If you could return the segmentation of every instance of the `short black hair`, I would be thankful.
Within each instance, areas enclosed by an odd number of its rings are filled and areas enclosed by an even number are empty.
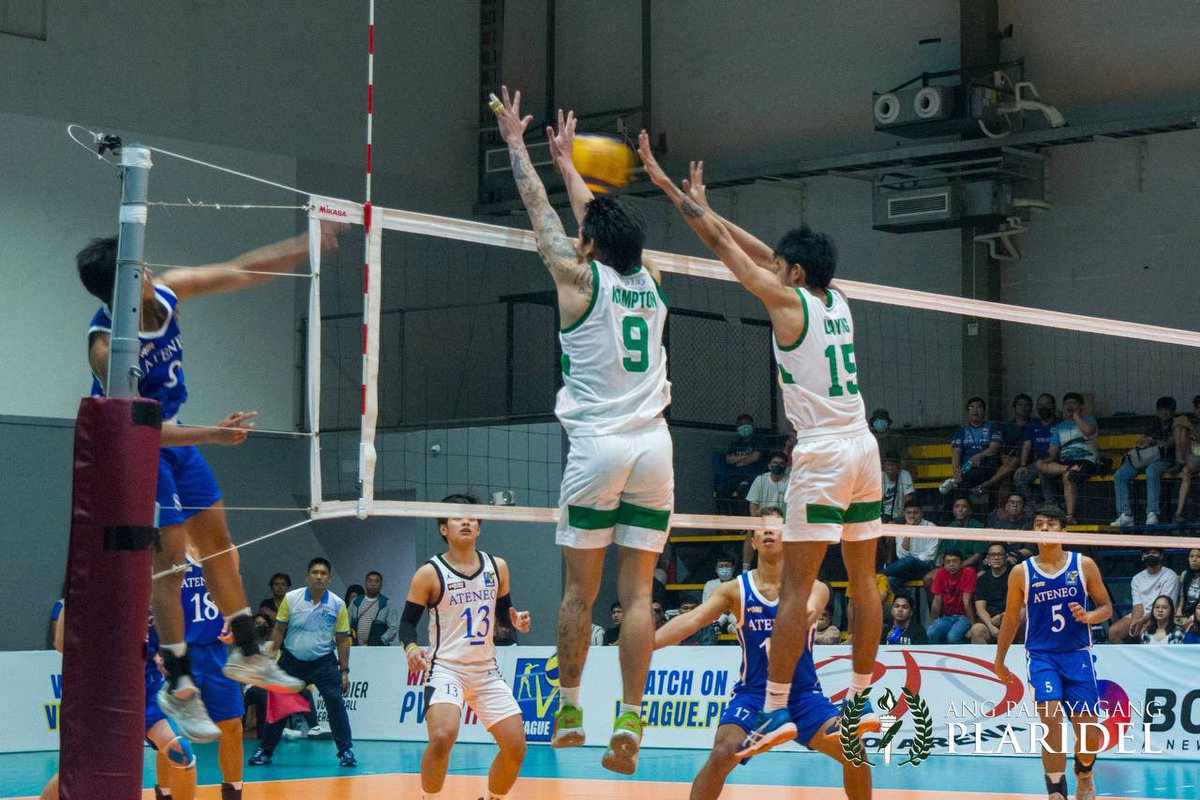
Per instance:
[[[373,570],[366,573],[365,578],[369,578],[372,576],[376,576],[382,581],[384,576],[378,571]]]
[[[1157,552],[1161,556],[1165,553],[1161,547],[1153,546],[1143,548],[1142,556],[1143,556],[1152,552]]]
[[[1065,512],[1059,507],[1053,504],[1044,504],[1036,509],[1034,513],[1035,517],[1040,516],[1056,520],[1065,526],[1066,520]]]
[[[1002,555],[1007,553],[1008,549],[1007,545],[1004,542],[994,541],[989,543],[988,544],[985,553],[994,547],[1000,547],[1003,551]]]
[[[622,273],[628,272],[640,266],[645,239],[646,224],[643,215],[628,201],[609,195],[599,195],[587,203],[581,226],[582,239],[594,243],[598,260]]]
[[[690,603],[694,605],[699,605],[700,601],[696,594],[692,593],[686,593],[681,596],[679,600],[680,607],[681,606],[686,603]]]
[[[1079,393],[1075,392],[1066,392],[1063,397],[1063,401],[1064,403],[1072,399],[1076,400],[1078,403],[1083,404],[1085,401],[1083,395]]]
[[[917,508],[923,511],[923,507],[920,501],[918,501],[914,496],[914,498],[906,502],[904,507],[907,511],[908,508]]]
[[[736,417],[735,423],[738,424],[742,423],[742,421],[747,421],[753,424],[754,420],[753,415],[746,413],[741,413]]]
[[[351,584],[346,589],[345,596],[349,598],[351,594],[365,595],[365,590],[363,586],[359,584]]]
[[[619,600],[612,602],[610,608],[610,612],[622,608],[622,606]]]
[[[478,498],[468,493],[455,493],[442,498],[441,503],[470,504],[479,504],[480,502]],[[440,532],[441,526],[448,524],[448,517],[438,517],[436,521]],[[444,540],[446,537],[442,533]]]
[[[116,236],[92,239],[76,256],[76,264],[80,279],[86,290],[106,305],[111,305],[116,275],[116,257],[118,240]]]
[[[1043,398],[1048,398],[1053,403],[1058,403],[1056,398],[1053,394],[1046,392],[1040,393],[1037,399],[1039,401]]]
[[[1156,410],[1169,409],[1173,414],[1177,408],[1176,400],[1172,397],[1168,396],[1161,396],[1156,402]]]
[[[332,566],[330,561],[323,557],[315,557],[307,564],[306,573],[312,569],[316,565],[323,565],[332,574]]]
[[[835,274],[837,262],[837,250],[831,238],[824,234],[814,232],[807,224],[786,232],[775,247],[774,255],[782,258],[790,265],[798,265],[804,269],[806,283],[809,287],[822,290],[827,289]]]
[[[781,459],[786,462],[787,456],[783,451],[777,450],[769,452],[768,463],[773,460],[777,458]]]
[[[912,599],[907,593],[899,592],[894,595],[893,603],[903,600],[909,605],[910,609],[914,607]]]
[[[1193,406],[1198,405],[1200,405],[1200,394],[1197,395],[1192,398],[1192,402]]]
[[[292,586],[292,580],[289,574],[281,572],[277,572],[271,576],[269,581],[269,585],[275,582],[276,579],[281,578],[285,580],[289,588]]]
[[[901,460],[898,452],[894,451],[888,451],[883,455],[882,460],[883,462],[892,461],[898,462]]]
[[[736,565],[736,561],[733,555],[726,553],[721,553],[715,558],[714,565],[724,562],[728,562],[732,565]]]
[[[1033,399],[1029,395],[1025,393],[1019,393],[1013,398],[1012,405],[1015,406],[1018,401],[1024,400],[1033,403]]]
[[[964,408],[969,409],[972,404],[977,402],[981,404],[986,411],[987,406],[986,402],[983,397],[977,396],[973,396],[966,401]]]
[[[955,548],[946,551],[943,555],[943,558],[954,557],[958,558],[960,561],[963,560],[963,554],[961,550]]]

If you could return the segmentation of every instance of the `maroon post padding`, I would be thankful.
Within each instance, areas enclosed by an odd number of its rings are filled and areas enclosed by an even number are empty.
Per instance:
[[[157,403],[138,398],[92,398],[81,400],[75,431],[72,516],[67,571],[61,716],[60,796],[65,800],[139,800],[142,792],[145,693],[144,666],[151,572],[150,542],[154,524],[161,413]]]

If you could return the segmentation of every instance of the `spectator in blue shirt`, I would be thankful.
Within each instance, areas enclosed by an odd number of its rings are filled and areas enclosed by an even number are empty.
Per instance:
[[[1048,393],[1043,393],[1038,396],[1035,407],[1036,415],[1025,423],[1022,434],[1022,446],[1019,461],[1019,465],[1014,477],[1015,487],[1029,505],[1034,499],[1032,495],[1032,484],[1040,475],[1035,463],[1047,457],[1054,424],[1058,423],[1057,401],[1054,396]],[[1043,501],[1047,503],[1051,502],[1051,496],[1047,491],[1047,484],[1042,482]]]
[[[1098,429],[1095,417],[1083,414],[1084,400],[1082,394],[1071,392],[1063,396],[1063,420],[1052,428],[1050,445],[1045,458],[1036,463],[1044,481],[1048,478],[1062,478],[1067,525],[1078,524],[1074,514],[1079,486],[1097,472],[1099,457],[1096,440]]]
[[[1147,510],[1145,525],[1159,525],[1159,499],[1162,474],[1174,463],[1171,453],[1174,446],[1174,421],[1177,405],[1174,397],[1162,396],[1156,402],[1156,420],[1136,443],[1134,449],[1124,457],[1114,476],[1114,489],[1117,517],[1111,524],[1115,527],[1126,527],[1134,524],[1129,489],[1129,483],[1143,468],[1146,474]]]
[[[753,481],[763,470],[767,457],[765,444],[755,432],[753,416],[741,413],[736,420],[736,437],[726,449],[716,480],[716,489],[718,497],[718,511],[732,511],[746,514],[746,497]],[[730,504],[731,498],[736,503]]]
[[[953,477],[944,482],[938,489],[943,494],[947,494],[955,488],[980,489],[979,495],[988,490],[983,486],[996,475],[1001,447],[1001,434],[998,426],[986,420],[986,402],[980,397],[972,397],[966,403],[967,421],[954,432],[951,442]]]

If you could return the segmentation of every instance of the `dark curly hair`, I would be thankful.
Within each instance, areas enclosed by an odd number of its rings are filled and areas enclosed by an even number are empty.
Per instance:
[[[632,204],[612,196],[600,195],[587,203],[581,229],[582,239],[595,243],[598,260],[622,273],[630,272],[641,265],[646,226],[644,217]]]

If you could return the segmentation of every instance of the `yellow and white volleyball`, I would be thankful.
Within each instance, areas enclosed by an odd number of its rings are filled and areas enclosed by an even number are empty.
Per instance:
[[[633,151],[622,141],[614,137],[590,134],[581,134],[576,136],[572,151],[572,160],[588,187],[595,192],[607,192],[627,184],[634,165]]]
[[[559,671],[557,655],[556,654],[549,657],[545,663],[544,672],[547,679],[551,686],[558,686],[559,682]]]

